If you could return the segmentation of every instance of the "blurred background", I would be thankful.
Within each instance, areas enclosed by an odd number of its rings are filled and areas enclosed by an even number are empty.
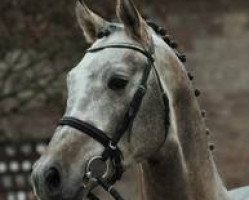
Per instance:
[[[25,199],[21,189],[22,175],[28,176],[31,164],[27,164],[29,160],[34,160],[42,150],[46,142],[52,135],[58,120],[64,111],[67,94],[65,78],[67,72],[79,62],[88,46],[85,42],[80,30],[76,22],[74,10],[75,1],[63,0],[58,1],[42,0],[38,1],[28,0],[1,0],[0,5],[0,155],[0,200],[14,199],[12,187]],[[201,107],[207,111],[207,124],[211,131],[211,140],[217,145],[214,154],[218,168],[228,189],[249,184],[249,63],[249,1],[241,0],[184,0],[135,0],[136,4],[144,16],[156,22],[167,29],[174,39],[178,41],[181,49],[186,53],[188,60],[185,67],[195,75],[194,85],[202,91],[200,99]],[[90,0],[86,3],[96,12],[111,21],[116,20],[115,11],[116,0]],[[128,196],[137,194],[137,185],[135,180],[130,176],[132,169],[126,176],[119,189]],[[8,191],[8,197],[3,195]],[[26,199],[33,199],[29,195]],[[28,148],[30,153],[26,155]],[[126,187],[128,181],[130,187]],[[15,179],[18,174],[19,179]]]

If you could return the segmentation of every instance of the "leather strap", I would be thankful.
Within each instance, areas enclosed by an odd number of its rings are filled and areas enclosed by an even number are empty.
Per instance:
[[[143,98],[146,93],[147,89],[147,82],[151,69],[154,64],[154,59],[152,56],[154,52],[154,46],[150,48],[150,52],[136,45],[127,43],[122,43],[118,44],[109,44],[105,46],[93,48],[88,49],[87,52],[89,53],[93,53],[106,49],[115,48],[130,49],[139,52],[145,56],[146,56],[148,62],[146,65],[139,85],[137,91],[136,91],[128,109],[124,116],[123,123],[120,124],[115,132],[114,136],[113,137],[110,141],[110,146],[115,147],[116,147],[118,143],[126,131],[132,124],[139,110]],[[110,149],[106,149],[106,151],[111,151],[110,150]],[[102,154],[107,155],[107,153],[105,152]]]
[[[109,44],[104,46],[93,48],[88,49],[86,52],[88,53],[92,53],[100,51],[106,49],[111,48],[128,49],[134,50],[143,54],[150,60],[153,62],[154,62],[154,58],[152,56],[154,53],[154,45],[152,45],[151,49],[150,47],[150,51],[148,51],[144,49],[143,48],[133,44],[127,43],[121,43],[117,44]]]
[[[94,139],[100,143],[105,147],[107,147],[108,146],[111,139],[101,130],[79,119],[72,117],[63,117],[58,123],[58,125],[64,126],[66,125],[74,128],[86,134]]]

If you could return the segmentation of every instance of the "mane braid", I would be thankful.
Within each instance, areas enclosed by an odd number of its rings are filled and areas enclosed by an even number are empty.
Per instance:
[[[181,62],[185,63],[186,62],[186,58],[185,54],[184,54],[178,49],[178,45],[176,41],[174,41],[171,35],[167,34],[167,30],[161,27],[154,22],[150,20],[148,20],[147,23],[157,34],[161,36],[161,37],[174,51],[177,56]]]
[[[154,22],[150,20],[146,20],[147,24],[159,35],[160,35],[163,40],[172,48],[176,55],[182,63],[185,63],[187,61],[186,56],[186,55],[181,52],[178,48],[178,46],[177,42],[173,40],[172,36],[167,33],[167,30],[162,27],[161,27]],[[210,151],[214,151],[215,147],[215,145],[214,144],[210,142],[208,146]],[[198,97],[199,97],[201,93],[199,89],[195,89],[194,92],[195,96]],[[190,73],[192,72],[188,72],[188,76],[191,82],[194,78],[194,76]],[[203,109],[201,112],[202,117],[205,119],[206,115],[206,113]],[[206,129],[206,133],[205,133],[208,137],[210,134],[210,133],[209,129]]]

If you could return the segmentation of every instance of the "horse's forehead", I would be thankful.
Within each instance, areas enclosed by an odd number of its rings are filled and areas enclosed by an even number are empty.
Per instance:
[[[105,50],[107,51],[100,51],[100,53],[98,56],[98,58],[102,60],[103,61],[117,62],[117,61],[125,63],[134,62],[137,64],[144,62],[144,56],[140,53],[130,49],[112,48],[108,49]],[[121,30],[114,32],[108,37],[97,41],[92,45],[92,48],[101,47],[106,46],[112,44],[128,44],[141,46],[137,43],[126,34],[125,31],[120,31]],[[97,58],[97,56],[94,56],[94,58]],[[122,30],[122,26],[121,29]]]
[[[106,69],[107,71],[112,72],[108,70],[118,70],[130,72],[128,71],[134,71],[138,70],[144,66],[147,61],[145,56],[144,56],[140,53],[133,50],[125,49],[118,49],[112,48],[114,49],[108,49],[93,53],[87,53],[80,63],[71,71],[73,71],[77,72],[72,74],[78,74],[80,71],[80,74],[85,73],[97,73],[104,72]]]
[[[130,71],[134,71],[140,68],[142,68],[147,61],[146,57],[140,53],[130,49],[116,48],[110,48],[102,50],[92,53],[86,53],[80,63],[73,69],[71,74],[79,76],[80,75],[92,73],[98,73],[102,72],[106,70],[114,70],[116,69],[129,72]],[[93,44],[91,48],[96,48],[105,46],[111,44],[115,44],[124,43],[133,44],[134,42],[122,31],[118,31],[113,33],[109,37],[98,40]]]

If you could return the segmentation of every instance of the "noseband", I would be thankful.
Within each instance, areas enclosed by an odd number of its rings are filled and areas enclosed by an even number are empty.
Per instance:
[[[112,138],[108,137],[108,136],[105,132],[90,124],[86,122],[76,118],[69,116],[63,117],[59,122],[59,126],[69,126],[76,129],[85,134],[86,134],[103,145],[105,149],[100,156],[93,157],[88,163],[86,169],[85,175],[87,176],[89,180],[94,180],[108,192],[112,195],[114,199],[119,200],[123,200],[123,199],[116,190],[112,187],[117,181],[121,179],[124,170],[121,162],[122,160],[122,154],[118,146],[120,140],[128,129],[132,126],[133,122],[136,117],[141,105],[143,98],[146,93],[147,89],[147,84],[151,69],[154,68],[162,96],[165,112],[165,119],[166,133],[167,131],[169,122],[168,121],[168,115],[169,111],[168,106],[168,99],[166,94],[163,89],[162,84],[160,80],[159,75],[154,65],[154,60],[153,56],[154,52],[154,44],[151,49],[148,51],[138,46],[131,44],[123,43],[118,44],[112,44],[100,47],[87,49],[87,53],[93,53],[98,52],[105,49],[129,49],[134,51],[139,52],[144,55],[147,59],[147,64],[144,69],[140,83],[132,99],[129,107],[125,114],[122,122],[117,128]],[[104,180],[104,176],[108,170],[107,163],[108,160],[110,160],[115,170],[115,172],[112,177],[108,180]],[[92,200],[99,200],[96,196],[90,192],[88,198]],[[103,166],[103,170],[97,170],[95,166]]]

